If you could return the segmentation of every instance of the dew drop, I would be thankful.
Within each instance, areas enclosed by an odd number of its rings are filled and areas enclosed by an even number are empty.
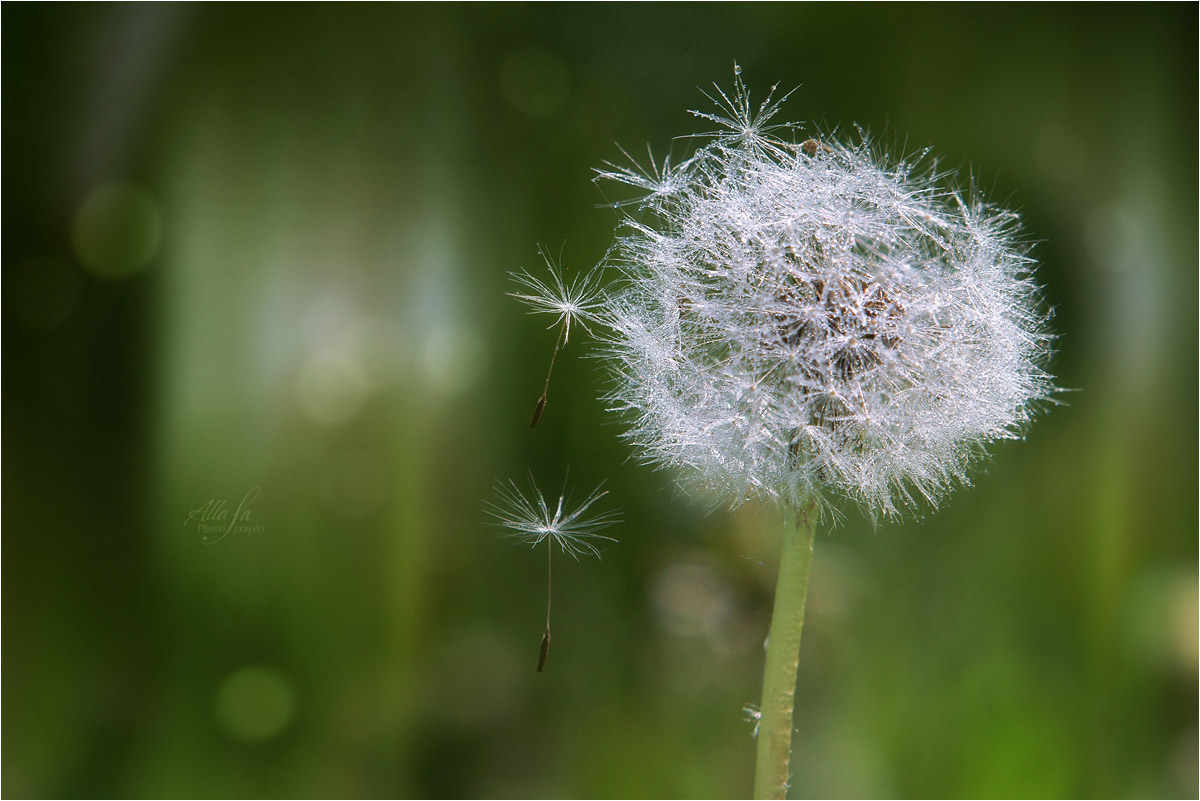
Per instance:
[[[734,67],[734,71],[735,75],[740,75],[741,73],[741,66],[735,63]]]

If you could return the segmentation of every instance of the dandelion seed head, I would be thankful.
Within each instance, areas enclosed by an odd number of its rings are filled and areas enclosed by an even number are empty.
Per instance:
[[[902,160],[887,160],[860,130],[857,144],[815,136],[795,145],[794,125],[772,123],[783,98],[753,104],[738,72],[732,93],[715,88],[716,112],[694,112],[719,127],[693,155],[670,171],[669,192],[654,190],[665,182],[658,167],[599,170],[599,176],[646,192],[630,205],[605,265],[621,273],[620,286],[591,309],[610,330],[603,347],[616,379],[607,401],[632,422],[627,436],[649,463],[676,468],[707,491],[735,505],[753,496],[795,506],[833,492],[889,516],[917,502],[936,504],[952,486],[968,481],[967,468],[989,441],[1016,437],[1055,388],[1046,368],[1052,338],[1016,215],[985,203],[974,190],[953,188],[925,154]]]

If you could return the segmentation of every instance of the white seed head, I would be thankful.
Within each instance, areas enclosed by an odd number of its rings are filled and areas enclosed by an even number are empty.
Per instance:
[[[677,468],[711,493],[735,505],[753,495],[796,506],[833,490],[872,511],[894,514],[918,497],[934,505],[956,482],[966,482],[966,468],[989,441],[1018,436],[1035,407],[1055,390],[1045,368],[1051,341],[1027,249],[1019,238],[1016,215],[984,204],[975,193],[948,188],[924,159],[890,161],[877,155],[862,132],[856,145],[816,137],[797,144],[778,136],[796,126],[769,124],[780,103],[768,99],[755,110],[739,75],[731,97],[717,88],[718,113],[695,113],[721,126],[692,157],[678,166],[598,170],[599,176],[642,190],[605,263],[623,276],[617,289],[604,297],[605,351],[617,377],[609,403],[631,419],[630,439],[649,463]]]
[[[598,532],[620,521],[619,509],[586,515],[591,506],[609,493],[600,484],[578,507],[571,509],[565,488],[552,509],[530,476],[531,495],[525,496],[513,481],[496,483],[497,500],[487,505],[487,513],[497,520],[496,525],[510,530],[509,536],[524,544],[535,547],[548,538],[559,546],[561,550],[577,559],[581,555],[601,556],[594,541],[603,540],[615,542],[615,538]]]

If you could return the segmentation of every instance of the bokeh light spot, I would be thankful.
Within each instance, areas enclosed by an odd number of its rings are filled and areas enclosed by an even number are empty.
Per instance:
[[[1146,267],[1143,253],[1145,233],[1133,210],[1126,205],[1115,202],[1095,209],[1090,215],[1087,221],[1088,246],[1092,257],[1099,266],[1111,272],[1123,272]]]
[[[359,360],[353,356],[338,350],[330,349],[317,352],[301,369],[297,381],[297,395],[300,406],[315,421],[331,425],[346,422],[359,412],[365,402],[370,387],[364,370]]]
[[[724,625],[732,613],[732,597],[727,585],[709,566],[684,562],[677,562],[666,567],[657,578],[654,589],[654,599],[661,625],[674,635],[687,637],[703,635],[711,639],[719,638]]]
[[[86,268],[101,278],[118,279],[130,276],[146,265],[157,251],[161,241],[161,217],[157,203],[149,192],[133,183],[109,183],[95,188],[86,198],[76,213],[72,233],[72,242],[76,254]]]
[[[276,670],[263,667],[248,667],[235,672],[223,682],[217,693],[215,715],[218,725],[230,736],[250,743],[269,739],[280,733],[293,720],[295,709],[294,694],[290,683],[284,675]]]
[[[353,343],[354,352],[360,354],[364,369],[372,388],[378,390],[398,385],[403,381],[410,357],[403,332],[392,322],[381,317],[362,317],[352,324],[349,336]]]
[[[448,324],[442,324],[429,331],[423,344],[422,365],[428,386],[440,395],[453,396],[463,394],[477,379],[482,365],[484,346],[474,330],[462,326],[454,327]]]

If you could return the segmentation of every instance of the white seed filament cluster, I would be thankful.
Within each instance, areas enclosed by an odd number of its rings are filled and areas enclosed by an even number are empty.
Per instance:
[[[736,504],[754,495],[794,506],[834,491],[873,511],[894,514],[918,498],[934,504],[954,484],[966,481],[966,467],[988,441],[1018,436],[1036,405],[1054,390],[1044,366],[1051,343],[1027,251],[1017,238],[1017,217],[943,185],[935,170],[912,161],[886,162],[864,140],[855,146],[811,138],[796,145],[776,134],[793,127],[767,125],[780,104],[767,101],[754,110],[739,76],[732,97],[716,90],[720,114],[697,113],[722,127],[685,163],[607,168],[599,176],[641,189],[607,262],[624,279],[606,299],[601,319],[611,331],[605,350],[617,378],[609,402],[632,421],[628,436],[648,462],[678,469],[712,494]]]

